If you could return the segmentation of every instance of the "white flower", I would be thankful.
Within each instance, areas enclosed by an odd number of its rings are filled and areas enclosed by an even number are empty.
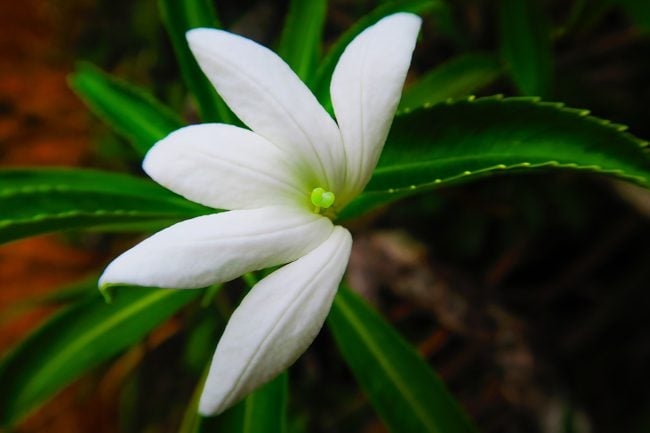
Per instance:
[[[176,131],[157,143],[146,156],[142,167],[155,181],[190,200],[215,208],[231,210],[183,221],[153,235],[112,261],[100,279],[100,285],[121,283],[169,288],[198,288],[230,280],[250,271],[286,264],[255,285],[231,317],[216,350],[200,403],[201,414],[218,414],[291,365],[311,343],[322,326],[346,268],[351,248],[351,235],[344,227],[332,225],[331,218],[364,189],[375,167],[395,113],[421,22],[418,16],[400,12],[383,19],[357,36],[344,51],[332,76],[330,92],[337,122],[321,107],[311,92],[276,54],[250,40],[221,30],[197,29],[187,32],[187,40],[200,66],[230,108],[252,131],[225,124],[192,125]]]

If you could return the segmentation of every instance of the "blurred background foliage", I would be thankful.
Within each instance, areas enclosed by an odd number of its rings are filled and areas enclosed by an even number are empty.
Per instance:
[[[597,433],[650,431],[650,315],[646,314],[650,301],[650,194],[640,188],[594,175],[552,171],[542,174],[495,177],[414,197],[350,223],[356,240],[349,272],[351,285],[369,299],[437,370],[483,432]],[[125,141],[88,113],[66,88],[65,77],[81,59],[149,89],[191,123],[198,115],[187,97],[155,0],[62,0],[50,3],[25,0],[0,4],[1,43],[0,72],[0,162],[4,165],[83,165],[139,173],[140,158]],[[496,73],[489,66],[485,83],[473,94],[540,95],[628,126],[637,137],[650,138],[650,5],[644,0],[550,0],[537,2],[474,0],[448,0],[427,15],[413,63],[410,81],[462,54],[480,52],[499,59]],[[224,320],[193,304],[135,346],[64,391],[17,428],[21,432],[176,432],[181,424],[185,407],[219,336]],[[57,306],[95,290],[93,276],[104,263],[134,241],[132,237],[89,233],[68,233],[23,241],[0,248],[1,347],[3,352]],[[338,354],[329,331],[325,330],[290,372],[289,432],[385,431]],[[224,27],[272,47],[279,41],[288,2],[258,0],[220,1],[215,4]],[[380,2],[368,0],[330,0],[324,36],[330,42]],[[235,282],[218,298],[224,313],[237,302],[242,290]],[[543,29],[541,39],[512,38],[526,25]],[[86,276],[90,282],[59,289]]]

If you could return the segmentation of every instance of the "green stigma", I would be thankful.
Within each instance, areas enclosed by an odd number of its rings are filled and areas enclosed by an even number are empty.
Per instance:
[[[315,212],[319,212],[321,208],[326,209],[332,206],[335,200],[335,195],[333,192],[327,191],[320,187],[312,189],[311,196],[311,201],[315,208]]]

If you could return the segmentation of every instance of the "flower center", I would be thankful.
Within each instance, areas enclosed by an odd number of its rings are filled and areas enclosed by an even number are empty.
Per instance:
[[[312,189],[311,196],[311,203],[315,206],[314,213],[320,213],[321,209],[325,209],[330,208],[333,204],[335,200],[335,194],[320,187]]]

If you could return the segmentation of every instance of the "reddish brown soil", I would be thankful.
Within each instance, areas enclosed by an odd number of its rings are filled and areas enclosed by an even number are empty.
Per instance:
[[[90,146],[87,110],[67,87],[66,76],[71,71],[73,50],[68,45],[70,28],[65,38],[62,34],[64,26],[59,6],[64,4],[70,7],[70,2],[53,3],[36,0],[0,2],[0,110],[0,166],[78,166],[88,159]],[[20,303],[51,291],[63,284],[73,282],[86,275],[98,266],[97,257],[93,254],[70,245],[60,236],[44,236],[0,246],[0,354],[4,352],[20,339],[52,310],[52,308],[24,309],[17,307]],[[21,426],[18,432],[100,432],[117,430],[105,420],[106,409],[101,409],[102,399],[94,397],[93,386],[86,380],[65,391]]]

